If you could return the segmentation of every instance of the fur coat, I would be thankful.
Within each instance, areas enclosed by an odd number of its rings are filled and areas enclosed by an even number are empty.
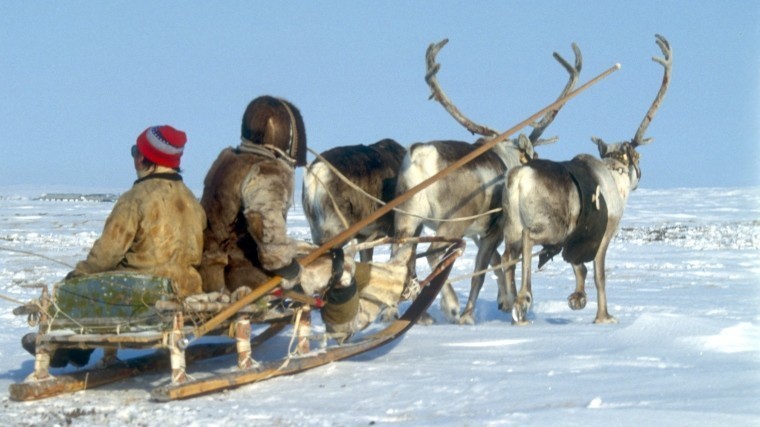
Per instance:
[[[101,237],[95,242],[86,259],[76,265],[73,275],[90,274],[111,271],[125,271],[166,277],[170,279],[178,295],[182,297],[202,292],[201,277],[195,267],[200,264],[203,245],[203,228],[206,222],[205,214],[197,199],[182,181],[178,173],[155,173],[137,180],[131,189],[118,199],[106,221]]]
[[[204,190],[201,203],[206,212],[208,222],[204,234],[204,253],[200,270],[205,292],[220,291],[226,287],[230,292],[242,286],[254,288],[263,283],[276,273],[282,275],[282,269],[290,267],[301,269],[295,261],[297,244],[287,236],[287,212],[290,207],[294,189],[294,170],[288,163],[262,148],[248,147],[251,149],[230,148],[224,149],[211,167],[204,181]]]

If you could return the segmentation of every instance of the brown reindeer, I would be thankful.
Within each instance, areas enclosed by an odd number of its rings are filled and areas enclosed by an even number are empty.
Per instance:
[[[405,148],[392,139],[384,139],[369,145],[357,145],[336,147],[324,152],[307,167],[304,177],[302,196],[303,209],[310,226],[313,242],[318,245],[322,245],[352,225],[367,217],[381,205],[376,200],[384,202],[392,200],[395,196],[396,178],[401,161],[406,152]],[[389,212],[377,221],[364,228],[355,236],[358,242],[393,235],[393,212]],[[369,262],[372,258],[372,248],[360,252],[361,262]],[[349,181],[353,186],[336,175],[336,171]]]
[[[502,191],[505,171],[534,157],[534,146],[556,141],[540,139],[541,135],[558,114],[559,109],[548,112],[534,128],[529,137],[500,143],[492,149],[414,196],[400,206],[395,218],[396,237],[406,237],[420,234],[424,225],[442,237],[472,237],[478,246],[475,265],[475,272],[485,269],[491,261],[497,265],[501,259],[496,250],[503,238]],[[458,141],[445,140],[413,144],[404,158],[398,177],[397,194],[401,194],[473,151],[481,141],[474,144]],[[441,89],[436,78],[440,65],[435,62],[437,53],[449,40],[444,40],[429,47],[426,55],[427,69],[426,80],[432,91],[432,95],[456,120],[471,132],[489,138],[497,136],[499,132],[471,121],[461,114]],[[472,276],[470,294],[464,312],[459,315],[459,300],[450,283],[445,286],[441,300],[442,311],[449,320],[465,324],[474,324],[474,312],[476,301],[484,280],[483,273]],[[558,54],[553,55],[571,75],[560,96],[564,96],[573,89],[580,72],[582,60],[579,48],[573,44],[576,59],[574,68]],[[411,275],[414,271],[413,245],[394,248],[392,256],[408,262]],[[496,270],[499,277],[499,307],[506,310],[512,307],[503,299],[506,287],[502,271]],[[432,244],[429,262],[433,265],[436,247]]]
[[[580,155],[568,162],[558,162],[535,160],[509,171],[504,196],[506,221],[504,236],[507,248],[504,255],[505,262],[511,262],[522,252],[522,283],[511,314],[516,324],[524,324],[532,301],[531,280],[531,250],[534,245],[543,245],[547,253],[539,258],[539,267],[562,250],[563,259],[572,264],[576,280],[576,289],[568,298],[569,308],[576,310],[584,308],[586,303],[585,282],[587,271],[584,263],[593,261],[598,306],[595,323],[616,323],[615,318],[608,313],[605,286],[605,260],[607,248],[619,225],[629,193],[637,188],[641,175],[637,147],[651,142],[651,138],[644,138],[645,132],[660,104],[669,85],[671,69],[671,49],[664,37],[656,34],[656,42],[665,57],[652,59],[665,67],[663,81],[655,99],[631,141],[607,145],[600,138],[592,138],[599,150],[601,160],[589,155]],[[514,265],[507,268],[507,279],[510,293],[515,294]]]

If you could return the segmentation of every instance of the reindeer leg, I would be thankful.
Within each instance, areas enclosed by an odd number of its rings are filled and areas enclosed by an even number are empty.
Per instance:
[[[491,257],[490,266],[495,268],[494,273],[497,277],[497,302],[500,309],[502,305],[502,301],[506,301],[508,305],[508,292],[505,272],[503,268],[498,268],[502,261],[502,257],[496,249]]]
[[[498,256],[496,249],[501,242],[502,238],[501,233],[495,238],[488,236],[484,236],[478,241],[479,245],[476,257],[475,270],[480,271],[486,269],[494,256]],[[471,280],[471,287],[470,292],[466,306],[460,318],[459,324],[475,325],[474,312],[478,297],[485,280],[485,273],[474,275]]]
[[[460,321],[459,311],[460,309],[459,298],[451,283],[447,281],[444,286],[441,292],[441,310],[448,321],[452,323],[456,323]]]
[[[407,273],[401,297],[401,301],[415,298],[416,294],[414,291],[416,279],[416,244],[404,242],[392,245],[391,258],[391,262],[401,262],[407,265]],[[390,322],[400,317],[397,304],[396,305],[387,307],[380,316],[382,322]],[[419,235],[422,229],[421,223],[414,232],[410,233],[407,229],[400,227],[396,229],[399,230],[397,237],[401,238]]]
[[[522,235],[522,280],[521,287],[516,299],[512,312],[513,323],[517,325],[524,325],[528,324],[526,317],[528,311],[532,303],[531,276],[531,251],[533,246],[529,230],[523,228]]]
[[[360,251],[360,262],[365,263],[371,262],[373,258],[374,248],[371,248]]]
[[[482,275],[472,277],[471,282],[471,288],[467,303],[464,310],[461,315],[458,323],[464,325],[475,325],[474,312],[477,300],[484,280]]]
[[[441,292],[441,300],[440,302],[441,310],[448,321],[455,324],[459,318],[459,313],[460,307],[459,302],[459,298],[451,283],[447,281],[444,286]],[[442,243],[432,243],[428,249],[430,253],[427,257],[427,261],[431,268],[436,265],[440,253],[439,249],[445,248],[446,244]],[[424,322],[421,324],[431,324],[435,322],[432,317],[427,311],[419,321]]]
[[[607,248],[611,239],[611,233],[607,233],[602,242],[594,260],[594,276],[597,293],[597,302],[598,306],[596,318],[593,323],[604,324],[617,323],[617,320],[607,312],[607,303],[605,287],[606,283],[605,262]]]
[[[568,298],[568,305],[573,310],[579,310],[584,308],[587,302],[585,290],[585,281],[587,274],[587,267],[582,263],[580,264],[575,264],[572,266],[575,275],[576,283],[575,291]]]
[[[511,312],[513,308],[517,293],[516,289],[515,276],[516,265],[514,263],[518,258],[519,246],[514,246],[506,245],[505,251],[503,257],[503,263],[508,265],[504,272],[505,283],[504,285],[505,289],[498,302],[500,310],[504,312]]]
[[[455,306],[454,311],[454,316],[457,316],[459,308],[458,297],[452,285],[448,282],[446,282],[441,294],[441,308],[445,316],[451,320],[447,307]],[[428,326],[434,324],[435,320],[429,311],[425,311],[417,320],[418,324]],[[434,266],[437,260],[437,256],[431,255],[427,257],[427,261],[430,266]],[[416,270],[409,270],[415,272],[415,276],[408,279],[411,285],[411,280],[416,279]],[[431,244],[428,250],[434,250],[437,245]],[[421,229],[414,235],[419,236]],[[413,263],[415,259],[413,255],[411,259]],[[412,252],[416,254],[416,249]],[[417,293],[420,291],[417,288]]]

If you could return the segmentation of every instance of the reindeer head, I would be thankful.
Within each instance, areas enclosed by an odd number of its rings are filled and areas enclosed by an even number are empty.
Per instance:
[[[663,81],[655,99],[646,114],[632,140],[613,144],[606,144],[602,139],[595,137],[591,138],[598,148],[601,159],[609,159],[613,169],[623,173],[627,172],[631,183],[631,189],[635,189],[641,177],[641,171],[639,165],[640,154],[636,151],[636,147],[651,143],[654,138],[644,138],[644,134],[660,105],[669,86],[672,63],[672,51],[668,42],[663,36],[656,34],[656,41],[663,54],[663,58],[653,56],[652,60],[664,66]]]
[[[481,135],[485,138],[480,138],[476,143],[482,142],[487,139],[496,137],[501,133],[484,125],[475,123],[463,115],[451,101],[443,91],[437,81],[437,74],[441,65],[436,63],[436,56],[439,50],[449,41],[445,39],[440,42],[431,44],[428,48],[426,54],[427,71],[425,79],[432,91],[430,98],[438,101],[453,118],[473,134]],[[552,123],[562,106],[548,112],[537,122],[530,125],[534,128],[529,136],[521,135],[516,139],[507,140],[504,144],[498,144],[493,148],[502,159],[512,157],[506,153],[507,149],[517,149],[519,163],[524,164],[538,156],[533,147],[557,142],[557,137],[542,139],[541,136],[547,127]],[[577,45],[573,42],[572,46],[575,56],[575,62],[574,66],[569,63],[557,53],[553,53],[554,58],[567,70],[570,76],[566,85],[557,99],[565,97],[574,87],[577,82],[582,66],[582,57],[581,52]]]

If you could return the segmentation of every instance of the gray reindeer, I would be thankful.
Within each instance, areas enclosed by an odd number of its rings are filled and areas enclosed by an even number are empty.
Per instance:
[[[309,223],[314,244],[321,245],[326,243],[349,227],[372,214],[380,205],[376,200],[386,203],[395,197],[396,178],[401,161],[406,152],[405,148],[392,139],[383,139],[372,144],[364,145],[339,146],[324,152],[306,168],[303,181],[302,202],[305,215]],[[360,242],[393,235],[393,213],[390,212],[360,231],[355,237]],[[360,251],[360,258],[362,262],[372,261],[373,249]],[[336,171],[356,187],[354,188],[336,175]]]
[[[500,264],[501,258],[496,250],[503,238],[502,191],[506,171],[533,158],[535,146],[553,142],[556,138],[544,140],[539,138],[557,115],[559,109],[547,113],[534,127],[529,137],[500,143],[490,150],[427,188],[399,206],[395,219],[396,237],[419,236],[424,225],[440,236],[455,237],[472,237],[478,246],[475,265],[476,272],[487,268],[489,263]],[[404,158],[398,177],[397,194],[402,194],[474,150],[481,141],[472,144],[460,141],[444,140],[413,144]],[[489,138],[497,136],[499,132],[471,121],[456,108],[439,86],[436,75],[440,67],[436,62],[436,55],[448,40],[429,45],[426,55],[427,70],[426,80],[432,91],[431,97],[437,101],[461,124],[472,133]],[[447,283],[442,293],[441,308],[448,320],[465,324],[474,324],[474,308],[485,277],[482,273],[472,277],[471,289],[466,307],[460,317],[459,300],[451,284]],[[560,95],[560,99],[573,89],[578,79],[582,62],[580,50],[574,43],[575,67],[554,52],[554,57],[571,75]],[[395,259],[407,260],[411,274],[414,270],[413,245],[394,248],[392,255]],[[502,297],[506,286],[501,269],[496,271],[499,281],[499,292]],[[434,262],[436,246],[431,244],[429,262]],[[500,307],[508,311],[512,307],[500,298]],[[438,221],[453,218],[457,221]]]
[[[598,148],[601,160],[586,154],[579,155],[568,162],[556,162],[544,160],[535,160],[509,171],[503,200],[506,219],[504,234],[507,249],[504,254],[504,263],[511,263],[522,251],[522,280],[520,290],[516,295],[512,312],[513,321],[517,324],[526,324],[526,315],[532,303],[531,278],[531,250],[534,245],[544,245],[544,250],[539,259],[539,267],[561,251],[563,258],[573,266],[577,288],[568,298],[569,307],[576,311],[586,306],[585,280],[588,268],[583,264],[593,260],[598,307],[594,323],[615,323],[616,319],[608,313],[605,286],[605,259],[608,246],[617,230],[630,192],[637,188],[641,175],[637,147],[651,142],[651,138],[643,137],[667,90],[670,81],[672,52],[666,38],[656,34],[656,41],[664,56],[652,59],[664,67],[664,77],[657,95],[632,140],[608,145],[598,138],[591,138]],[[515,295],[515,264],[505,270],[510,294]]]

